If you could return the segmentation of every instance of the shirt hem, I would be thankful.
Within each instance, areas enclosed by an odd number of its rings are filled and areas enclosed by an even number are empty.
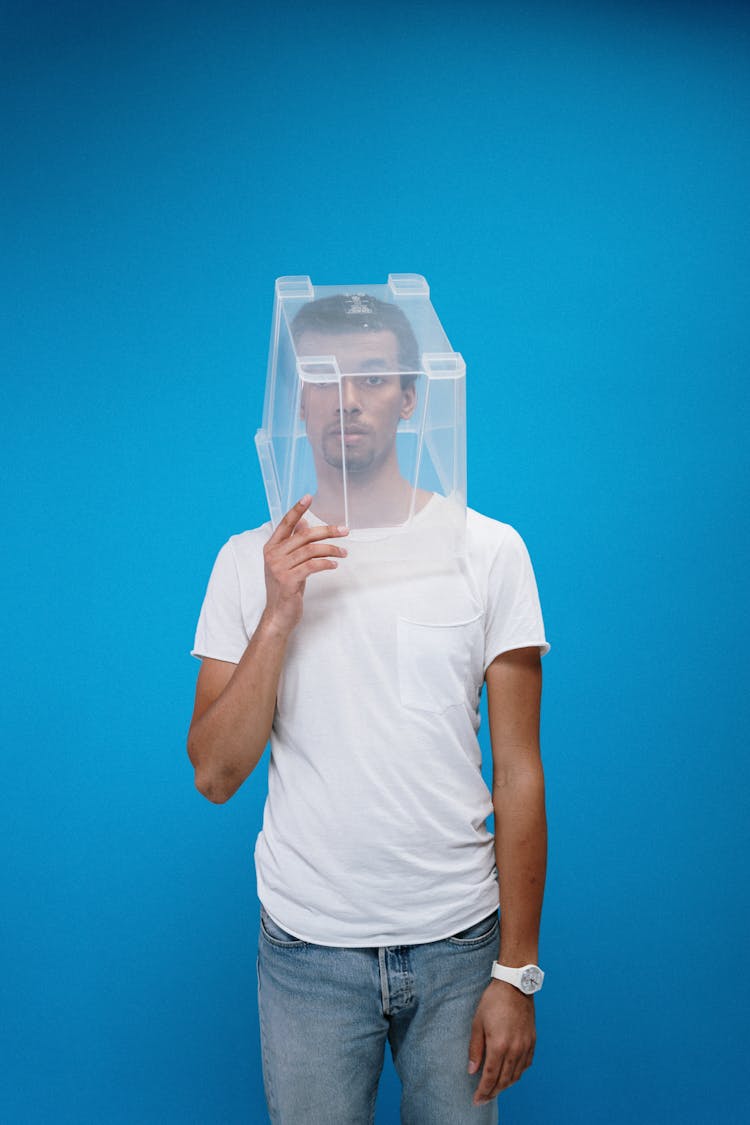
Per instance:
[[[203,652],[199,649],[192,649],[189,654],[197,659],[201,660],[205,658],[219,660],[227,663],[238,664],[241,658],[241,657],[222,655],[217,655],[214,651],[214,653]]]
[[[486,672],[492,662],[499,656],[511,651],[524,648],[539,648],[540,652],[540,657],[544,657],[551,649],[550,643],[545,640],[534,639],[532,640],[523,640],[510,643],[491,650],[492,655],[485,659],[484,672]]]
[[[260,900],[269,917],[282,929],[297,939],[311,944],[337,948],[379,948],[410,945],[423,945],[445,940],[481,921],[500,906],[496,897],[494,902],[480,908],[458,924],[454,924],[446,931],[440,931],[434,936],[425,937],[409,931],[405,935],[378,935],[359,940],[339,941],[309,936],[298,929],[287,924],[283,919],[273,912]]]

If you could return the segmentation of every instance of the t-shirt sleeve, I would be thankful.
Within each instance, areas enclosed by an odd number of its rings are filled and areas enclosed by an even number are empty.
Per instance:
[[[249,638],[243,620],[240,581],[237,562],[231,543],[227,542],[221,549],[213,567],[197,625],[194,645],[191,654],[199,658],[206,657],[236,663],[240,660],[247,646]]]
[[[551,648],[546,640],[537,586],[529,554],[521,536],[512,528],[506,525],[506,533],[492,561],[489,572],[488,595],[485,624],[485,670],[500,653],[519,648],[539,646],[541,656]]]

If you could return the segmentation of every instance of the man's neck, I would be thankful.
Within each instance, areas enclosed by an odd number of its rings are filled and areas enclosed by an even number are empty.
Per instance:
[[[341,471],[328,465],[317,466],[318,488],[311,507],[317,517],[328,523],[343,524],[348,516],[349,525],[356,527],[372,527],[397,526],[406,522],[412,511],[414,496],[412,487],[400,473],[397,460],[394,456],[378,468],[347,473],[348,514],[344,511],[343,478]],[[424,494],[426,498],[421,503],[418,495],[417,507],[423,506],[428,494]]]

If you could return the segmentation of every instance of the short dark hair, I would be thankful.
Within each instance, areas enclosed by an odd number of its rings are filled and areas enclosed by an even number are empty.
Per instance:
[[[296,343],[306,331],[315,331],[332,334],[344,334],[391,331],[396,339],[399,364],[403,372],[401,381],[404,388],[412,383],[420,369],[419,347],[413,330],[405,314],[397,305],[382,301],[366,293],[348,294],[341,293],[307,302],[299,309],[290,326]]]

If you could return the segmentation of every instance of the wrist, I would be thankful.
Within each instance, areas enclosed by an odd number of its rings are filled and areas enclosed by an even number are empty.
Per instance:
[[[514,1000],[521,1004],[525,1003],[532,1006],[534,1005],[534,994],[527,994],[509,982],[501,980],[495,978],[491,978],[488,987],[491,993],[499,997],[504,995],[509,1000]]]
[[[511,952],[501,949],[497,958],[497,962],[510,968],[521,968],[529,964],[538,964],[538,949],[525,950],[521,952]]]
[[[285,645],[297,621],[290,620],[288,615],[273,609],[267,606],[261,616],[255,635],[261,641],[266,641],[270,643]]]
[[[501,930],[497,962],[510,967],[521,967],[528,964],[538,964],[539,950],[538,935],[518,935],[517,939],[507,931],[503,933],[501,924]]]

